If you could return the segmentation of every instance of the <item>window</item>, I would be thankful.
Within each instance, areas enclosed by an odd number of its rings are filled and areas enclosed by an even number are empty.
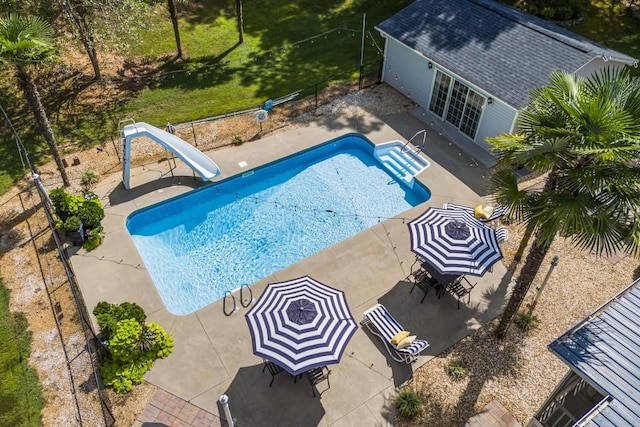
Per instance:
[[[462,83],[453,79],[440,71],[437,71],[429,109],[431,111],[440,117],[445,119],[450,123],[472,139],[474,140],[480,118],[481,111],[485,101],[485,98]]]
[[[451,79],[450,77],[440,72],[437,72],[434,88],[434,91],[429,109],[442,118],[445,108],[448,94],[449,90],[449,86]]]

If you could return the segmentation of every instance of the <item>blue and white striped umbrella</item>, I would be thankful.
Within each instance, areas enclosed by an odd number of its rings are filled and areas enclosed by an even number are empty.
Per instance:
[[[307,276],[283,282],[269,284],[257,301],[245,316],[251,333],[254,354],[260,356],[281,366],[291,374],[296,375],[317,367],[338,363],[347,344],[357,329],[357,325],[348,307],[344,292],[321,283]]]
[[[411,241],[411,250],[444,275],[459,275],[468,274],[482,276],[492,265],[503,257],[494,230],[476,219],[468,213],[462,210],[430,208],[421,215],[408,223]]]

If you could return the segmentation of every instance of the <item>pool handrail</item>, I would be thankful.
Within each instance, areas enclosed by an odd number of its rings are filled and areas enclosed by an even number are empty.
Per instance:
[[[240,300],[242,307],[246,308],[254,302],[252,290],[248,284],[242,284],[240,288]],[[246,287],[249,291],[249,296],[248,303],[245,305],[243,293],[243,289]]]
[[[234,296],[231,291],[227,290],[224,295],[223,298],[223,311],[226,316],[229,316],[238,310],[236,300]],[[229,312],[227,312],[226,307],[227,295],[231,296],[233,303],[233,310]]]
[[[427,132],[426,129],[423,129],[418,131],[405,143],[401,149],[401,152],[404,152],[404,150],[413,139],[420,134],[424,134],[423,135],[422,143],[418,146],[415,146],[415,147],[407,151],[412,151],[419,152],[423,151],[426,143]]]

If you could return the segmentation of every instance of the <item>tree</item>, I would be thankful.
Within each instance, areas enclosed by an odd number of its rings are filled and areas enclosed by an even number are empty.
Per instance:
[[[84,49],[88,56],[93,68],[95,80],[101,80],[101,73],[96,46],[94,23],[96,19],[95,6],[93,2],[89,1],[57,0],[58,4],[77,39],[82,43]]]
[[[637,256],[640,242],[640,161],[640,82],[629,75],[628,69],[603,69],[587,79],[560,71],[552,73],[548,86],[535,90],[528,105],[518,118],[519,133],[502,135],[488,139],[499,164],[491,178],[495,186],[494,196],[497,202],[506,206],[513,219],[526,225],[525,240],[532,236],[534,240],[523,265],[497,331],[499,337],[503,338],[527,294],[531,284],[555,236],[571,237],[578,249],[591,250],[601,255],[620,251]],[[515,170],[519,164],[545,177],[543,188],[535,190],[519,188]]]
[[[181,4],[188,4],[191,0],[168,0],[168,8],[173,27],[177,50],[176,59],[183,59],[183,54],[182,49],[179,29],[178,22],[178,17],[176,7],[176,1]]]
[[[49,120],[41,101],[39,92],[29,69],[31,65],[44,64],[53,60],[55,56],[54,34],[51,26],[38,17],[24,17],[13,13],[6,17],[0,18],[0,65],[9,65],[14,67],[19,84],[35,117],[36,122],[46,141],[53,156],[65,187],[70,185]]]
[[[244,24],[243,22],[244,18],[243,15],[242,0],[236,0],[237,21],[239,36],[239,44],[243,43],[244,39],[243,34],[243,28]]]

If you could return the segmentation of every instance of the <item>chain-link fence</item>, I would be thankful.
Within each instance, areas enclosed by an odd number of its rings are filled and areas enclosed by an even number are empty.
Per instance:
[[[69,376],[71,398],[75,409],[76,422],[83,426],[113,426],[115,422],[108,396],[99,375],[100,356],[102,352],[101,344],[94,333],[86,307],[69,260],[69,255],[56,231],[53,219],[53,211],[46,192],[40,182],[38,175],[33,174],[33,187],[19,194],[24,213],[31,212],[26,221],[30,236],[29,242],[33,245],[39,271],[44,283],[62,346]]]

